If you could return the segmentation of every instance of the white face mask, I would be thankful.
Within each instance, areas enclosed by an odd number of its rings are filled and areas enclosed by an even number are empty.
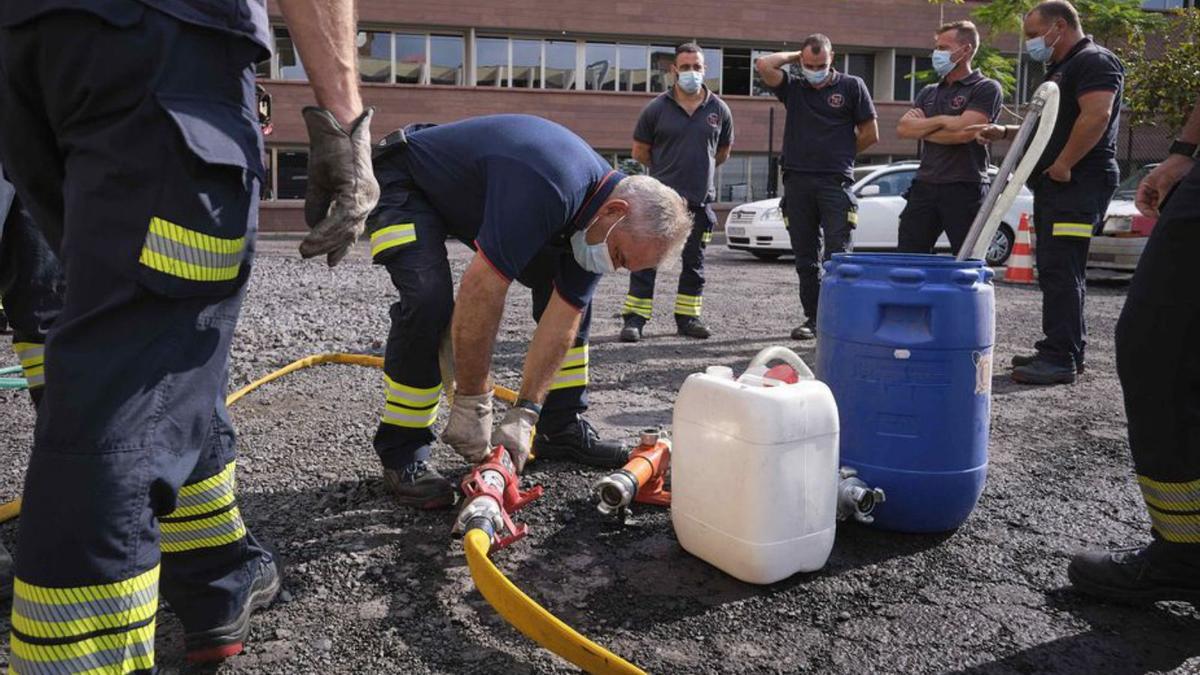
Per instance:
[[[572,235],[571,240],[573,255],[582,268],[595,274],[608,274],[616,271],[607,244],[608,239],[614,229],[627,216],[623,215],[611,225],[601,242],[594,244],[587,243],[586,238],[587,233],[600,217],[598,216],[585,228]]]

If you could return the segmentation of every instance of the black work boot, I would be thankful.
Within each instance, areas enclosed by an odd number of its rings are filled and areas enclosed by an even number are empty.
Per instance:
[[[1152,543],[1146,546],[1125,548],[1108,551],[1086,551],[1073,556],[1068,569],[1068,576],[1075,589],[1079,592],[1102,599],[1128,603],[1146,603],[1169,600],[1190,602],[1200,609],[1200,560],[1186,561],[1163,551],[1160,544]]]
[[[636,342],[640,341],[646,320],[640,316],[631,314],[624,316],[624,324],[619,337],[622,342]]]
[[[1038,353],[1033,354],[1019,355],[1014,355],[1011,360],[1012,367],[1021,367],[1029,365],[1038,359]],[[1081,359],[1076,362],[1076,374],[1081,375],[1086,371],[1086,361]]]
[[[0,600],[6,599],[12,596],[13,588],[13,561],[10,555],[3,545],[0,543]]]
[[[811,340],[816,338],[816,321],[813,319],[808,319],[805,323],[792,330],[791,334],[791,338],[795,340]]]
[[[272,556],[263,556],[257,563],[255,575],[243,604],[234,620],[222,626],[203,631],[185,634],[186,659],[193,663],[207,663],[218,662],[242,652],[250,629],[250,619],[254,612],[270,607],[281,589],[281,577],[278,566]]]
[[[1024,384],[1044,385],[1061,384],[1073,384],[1076,380],[1076,371],[1074,366],[1063,366],[1051,363],[1041,358],[1036,358],[1025,365],[1014,368],[1011,375],[1013,381]]]
[[[577,414],[569,423],[555,430],[547,430],[540,426],[535,436],[532,451],[538,460],[565,460],[602,468],[621,468],[628,460],[630,451],[622,443],[615,441],[606,441],[599,439],[599,435],[589,422]]]
[[[453,506],[456,500],[456,491],[453,485],[435,469],[422,460],[417,460],[398,470],[384,467],[384,482],[398,504],[427,510],[447,508]]]
[[[676,317],[678,335],[700,339],[708,339],[711,335],[711,330],[697,317]]]

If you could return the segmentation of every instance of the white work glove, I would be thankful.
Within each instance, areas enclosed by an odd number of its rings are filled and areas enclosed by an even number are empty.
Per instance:
[[[510,409],[491,437],[493,446],[504,446],[518,474],[522,472],[523,468],[531,453],[534,431],[539,415],[531,409],[522,407],[516,407]]]
[[[348,130],[343,128],[331,112],[323,108],[308,106],[301,111],[308,130],[310,143],[305,204],[305,219],[312,232],[300,243],[299,251],[304,258],[325,254],[330,268],[342,260],[363,232],[367,217],[379,199],[380,190],[373,172],[371,154],[370,123],[375,109],[369,107],[354,121]]]
[[[493,394],[491,390],[483,394],[471,396],[455,393],[448,422],[441,436],[441,440],[450,446],[465,459],[473,463],[480,463],[489,456],[491,447],[489,443],[492,429],[492,414]]]

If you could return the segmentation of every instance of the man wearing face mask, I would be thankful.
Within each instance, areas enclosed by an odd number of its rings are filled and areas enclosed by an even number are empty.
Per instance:
[[[1035,354],[1013,356],[1012,380],[1027,384],[1073,383],[1085,367],[1086,330],[1084,303],[1086,288],[1085,269],[1091,235],[1102,222],[1120,177],[1115,157],[1124,69],[1114,54],[1085,36],[1075,8],[1063,0],[1049,0],[1038,5],[1025,16],[1026,50],[1033,59],[1047,64],[1046,79],[1057,83],[1061,91],[1058,116],[1050,140],[1028,183],[1034,194],[1034,221],[1037,238],[1037,265],[1043,298],[1043,330],[1046,337],[1035,345]],[[981,143],[1011,137],[1018,127],[988,125],[977,128]]]
[[[714,178],[716,167],[728,159],[733,141],[733,123],[729,107],[704,85],[705,66],[703,53],[696,43],[686,43],[677,47],[672,69],[676,80],[674,87],[655,98],[643,109],[634,132],[632,157],[649,168],[651,174],[686,198],[694,219],[694,228],[684,248],[674,312],[678,334],[700,339],[707,339],[712,333],[700,319],[705,279],[703,275],[704,251],[716,222],[715,215],[709,205],[715,198]],[[651,316],[656,270],[651,269],[633,273],[623,310],[624,326],[620,335],[621,341],[636,342],[641,338],[642,328]]]
[[[586,419],[590,301],[600,275],[622,268],[634,271],[653,268],[679,248],[693,226],[686,202],[674,191],[650,176],[626,176],[614,170],[579,137],[558,124],[530,115],[494,115],[391,133],[376,150],[373,163],[382,198],[368,219],[373,260],[387,269],[401,297],[393,306],[384,366],[386,399],[374,445],[384,467],[385,482],[399,504],[424,508],[446,507],[454,502],[454,487],[428,464],[441,391],[453,385],[453,404],[442,440],[471,462],[480,462],[494,445],[503,445],[520,471],[532,450],[539,459],[567,459],[599,467],[620,467],[629,453],[620,443],[601,440]],[[525,360],[518,401],[493,433],[491,359],[509,287],[514,279],[531,288],[536,329]],[[445,244],[455,238],[477,251],[462,277],[456,300]],[[444,382],[438,365],[439,343],[447,329],[452,337],[454,382]]]
[[[984,199],[989,161],[987,146],[975,143],[975,132],[966,130],[973,125],[986,124],[995,120],[1001,110],[1002,90],[997,81],[984,77],[970,66],[979,44],[979,32],[970,21],[958,21],[941,26],[936,34],[936,48],[932,55],[933,68],[941,79],[939,83],[925,86],[914,99],[913,107],[900,120],[896,130],[900,138],[922,140],[921,162],[899,222],[899,251],[909,253],[932,253],[938,237],[945,231],[956,255]]]
[[[792,339],[814,339],[820,284],[820,267],[823,234],[825,259],[849,249],[851,232],[857,221],[857,201],[850,191],[855,156],[878,141],[876,112],[869,91],[861,78],[837,72],[832,66],[834,55],[829,38],[815,33],[804,40],[800,51],[775,53],[758,59],[755,66],[764,83],[773,89],[786,108],[783,162],[785,193],[783,203],[799,278],[800,299],[807,320],[792,331]],[[799,78],[785,68],[792,63],[800,63],[803,75]]]

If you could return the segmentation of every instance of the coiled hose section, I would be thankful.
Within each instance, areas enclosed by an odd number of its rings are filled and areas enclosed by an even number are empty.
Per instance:
[[[17,374],[21,372],[21,366],[11,366],[13,367],[0,368],[0,390],[15,390],[26,389],[28,385],[26,379],[22,377],[6,377]]]
[[[463,542],[470,571],[481,594],[504,619],[532,640],[588,672],[603,675],[645,674],[642,670],[591,641],[565,624],[526,595],[499,571],[488,556],[491,540],[490,535],[482,529],[472,528],[465,533]],[[235,391],[226,398],[226,405],[231,406],[255,389],[296,371],[320,364],[331,363],[383,368],[383,358],[369,355],[341,353],[326,353],[301,358]],[[22,503],[19,499],[0,505],[0,523],[17,518]],[[493,395],[511,405],[517,401],[517,392],[497,385]],[[0,374],[13,371],[5,368]]]

